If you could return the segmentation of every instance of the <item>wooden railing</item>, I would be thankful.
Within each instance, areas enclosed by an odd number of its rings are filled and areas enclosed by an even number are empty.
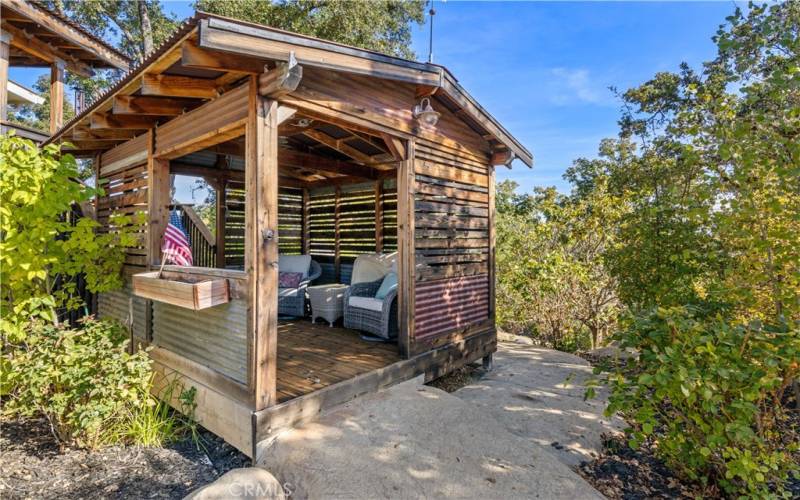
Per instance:
[[[180,214],[182,223],[188,234],[193,256],[193,265],[197,267],[207,267],[212,268],[217,267],[216,241],[210,230],[193,209],[191,205],[183,204],[177,204],[170,208],[177,209]]]

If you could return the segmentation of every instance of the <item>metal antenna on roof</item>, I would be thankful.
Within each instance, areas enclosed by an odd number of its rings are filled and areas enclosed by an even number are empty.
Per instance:
[[[430,19],[430,24],[429,47],[429,53],[428,62],[433,64],[433,39],[434,17],[436,13],[435,9],[433,7],[433,0],[431,0],[431,7],[429,11]]]

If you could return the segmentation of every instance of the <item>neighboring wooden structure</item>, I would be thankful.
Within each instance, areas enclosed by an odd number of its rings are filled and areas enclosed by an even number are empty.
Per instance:
[[[314,417],[318,412],[356,396],[422,374],[435,378],[465,363],[492,356],[497,342],[494,321],[494,167],[516,158],[530,166],[532,156],[458,85],[446,68],[401,59],[200,12],[92,106],[61,129],[51,140],[72,142],[74,154],[95,158],[97,180],[107,194],[97,201],[98,220],[107,224],[113,211],[147,213],[139,228],[141,246],[128,250],[125,265],[128,287],[99,297],[99,314],[126,321],[137,344],[148,345],[162,384],[175,378],[198,389],[196,416],[202,424],[248,454],[258,454],[258,443],[282,428]],[[400,336],[396,348],[365,346],[353,332],[311,326],[307,321],[283,322],[277,318],[277,255],[308,253],[324,268],[321,281],[349,283],[353,260],[359,253],[398,252],[398,317]],[[216,219],[212,246],[208,229],[197,232],[209,248],[204,259],[214,267],[165,267],[165,278],[183,281],[227,280],[229,293],[225,304],[198,310],[136,296],[131,291],[130,276],[159,267],[161,238],[169,216],[171,175],[202,176],[216,192]],[[441,115],[435,127],[422,124],[412,110],[426,96]]]
[[[85,77],[91,76],[95,69],[117,69],[126,71],[131,63],[128,58],[79,26],[33,2],[25,0],[0,0],[0,120],[11,129],[13,124],[7,124],[8,69],[12,66],[35,67],[47,67],[51,68],[50,89],[50,134],[55,133],[63,124],[64,87],[66,79],[66,71]]]

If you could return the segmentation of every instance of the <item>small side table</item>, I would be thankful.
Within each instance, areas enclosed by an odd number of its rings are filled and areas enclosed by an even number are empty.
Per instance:
[[[313,324],[318,316],[329,322],[330,326],[343,315],[343,309],[344,295],[349,286],[342,284],[325,284],[306,287],[309,296],[312,312],[311,319]]]

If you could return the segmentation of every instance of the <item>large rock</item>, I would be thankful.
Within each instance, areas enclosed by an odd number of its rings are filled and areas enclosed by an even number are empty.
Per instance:
[[[479,380],[456,391],[452,394],[492,415],[492,420],[528,443],[542,446],[564,463],[574,467],[599,455],[602,450],[602,434],[618,432],[625,426],[620,418],[606,418],[603,413],[607,400],[607,392],[598,388],[596,398],[584,402],[585,381],[593,376],[591,366],[580,357],[555,350],[508,342],[498,342],[498,350],[494,355],[494,369]]]
[[[212,483],[192,492],[183,500],[224,500],[231,499],[254,500],[282,500],[286,498],[286,493],[288,493],[275,477],[266,470],[258,467],[252,467],[231,470]]]
[[[511,434],[488,413],[446,392],[411,381],[355,400],[313,422],[281,434],[269,445],[260,448],[258,464],[272,471],[292,493],[292,498],[340,498],[345,499],[410,498],[572,498],[589,499],[602,497],[578,475],[538,446]]]

